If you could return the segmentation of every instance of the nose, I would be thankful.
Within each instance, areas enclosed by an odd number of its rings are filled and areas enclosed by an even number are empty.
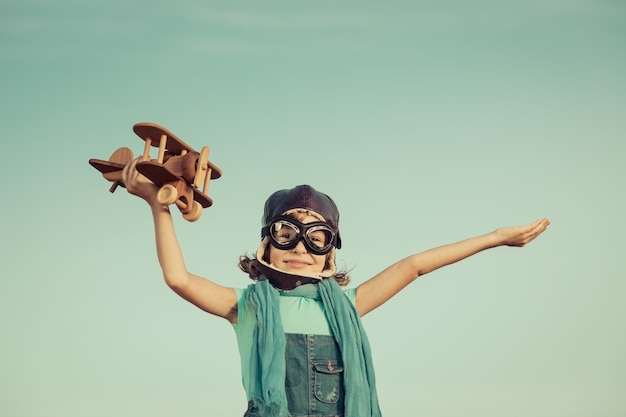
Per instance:
[[[301,254],[302,253],[307,253],[308,251],[302,239],[300,239],[297,244],[292,250],[292,252]]]

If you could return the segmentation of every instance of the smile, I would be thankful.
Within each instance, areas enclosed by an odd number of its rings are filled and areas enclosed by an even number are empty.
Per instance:
[[[283,262],[287,263],[286,264],[293,268],[298,269],[307,267],[311,265],[311,264],[312,263],[301,260],[288,260]]]

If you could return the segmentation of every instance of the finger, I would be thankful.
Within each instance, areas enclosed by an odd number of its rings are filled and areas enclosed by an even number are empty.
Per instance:
[[[122,172],[122,176],[125,184],[128,184],[135,180],[139,174],[136,168],[137,163],[141,161],[141,157],[133,160],[126,164]]]
[[[124,167],[122,171],[122,175],[124,179],[129,179],[130,177],[130,173],[131,173],[135,170],[136,160],[133,160],[124,166]]]
[[[541,231],[545,230],[550,223],[548,219],[547,218],[543,218],[543,219],[536,220],[533,224],[530,225],[530,229],[534,231]]]
[[[533,240],[546,230],[549,224],[549,220],[544,218],[536,221],[532,224],[530,229],[525,238],[525,243],[528,243]]]

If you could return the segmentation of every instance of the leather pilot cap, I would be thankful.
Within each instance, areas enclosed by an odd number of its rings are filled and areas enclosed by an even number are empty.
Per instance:
[[[333,200],[326,194],[319,192],[309,185],[300,185],[290,189],[286,189],[277,191],[268,198],[265,204],[263,220],[263,227],[268,226],[272,219],[294,209],[303,209],[312,211],[322,216],[336,234],[336,249],[341,248],[341,240],[339,232],[339,212],[337,207]]]

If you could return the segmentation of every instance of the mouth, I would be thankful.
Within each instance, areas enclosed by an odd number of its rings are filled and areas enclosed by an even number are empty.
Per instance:
[[[305,268],[311,265],[310,263],[302,260],[288,260],[284,262],[286,263],[285,264],[294,269],[300,269]]]

